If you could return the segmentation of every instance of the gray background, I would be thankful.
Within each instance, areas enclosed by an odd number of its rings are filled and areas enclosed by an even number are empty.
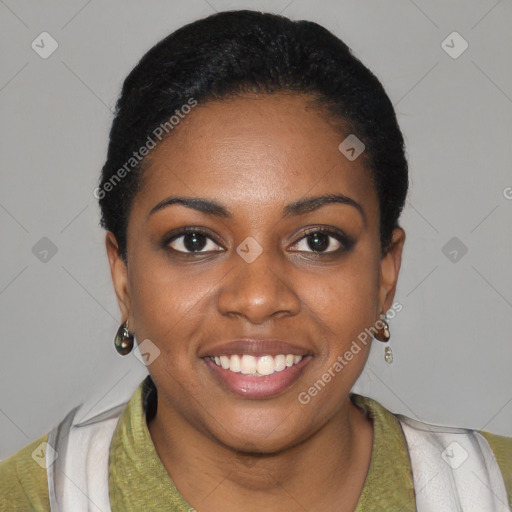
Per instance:
[[[119,388],[135,389],[147,370],[135,357],[119,358],[112,345],[120,320],[104,247],[104,232],[98,227],[99,211],[93,193],[105,156],[113,106],[125,76],[150,46],[181,25],[221,9],[250,8],[280,12],[294,19],[309,19],[321,23],[342,38],[383,83],[393,102],[406,139],[411,172],[411,189],[401,223],[408,233],[396,299],[404,308],[391,322],[394,364],[384,363],[384,345],[374,341],[370,360],[354,391],[374,397],[390,410],[433,423],[471,427],[512,436],[512,250],[512,151],[511,138],[512,114],[511,32],[512,4],[509,0],[463,1],[289,1],[87,1],[0,1],[1,65],[0,69],[1,149],[0,227],[1,231],[0,274],[0,459],[4,459],[51,429],[72,407],[91,397],[105,398]],[[30,46],[44,30],[58,42],[58,49],[44,60]],[[455,30],[470,44],[458,58],[451,57],[440,44]],[[462,40],[453,38],[444,43],[460,52]],[[41,252],[48,244],[49,238],[58,252]],[[443,249],[452,236],[458,239]]]

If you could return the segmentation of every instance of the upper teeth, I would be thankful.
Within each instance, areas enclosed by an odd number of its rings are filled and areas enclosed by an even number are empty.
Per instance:
[[[274,356],[266,355],[259,357],[245,354],[243,355],[234,355],[210,356],[210,358],[216,365],[233,372],[256,376],[263,376],[272,374],[283,370],[287,367],[293,366],[302,360],[304,356],[289,354],[286,355],[282,354]]]

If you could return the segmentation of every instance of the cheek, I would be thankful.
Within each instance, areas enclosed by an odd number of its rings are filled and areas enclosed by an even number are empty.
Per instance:
[[[165,341],[171,338],[179,338],[191,321],[199,315],[203,302],[209,294],[212,282],[211,277],[207,273],[194,277],[192,270],[184,270],[172,265],[160,257],[144,261],[138,259],[134,263],[130,277],[132,285],[132,305],[138,339],[150,338],[162,349],[170,349],[169,344]]]
[[[379,268],[375,258],[362,255],[353,255],[346,264],[338,268],[322,278],[307,276],[302,276],[302,288],[301,295],[308,306],[315,316],[328,327],[331,332],[337,336],[340,344],[345,344],[367,327],[375,322],[374,316],[378,301]]]

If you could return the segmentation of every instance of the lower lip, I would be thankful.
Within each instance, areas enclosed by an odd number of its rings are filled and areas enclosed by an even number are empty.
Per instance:
[[[257,399],[272,397],[281,393],[294,384],[299,378],[312,357],[307,355],[298,363],[279,372],[275,372],[267,376],[251,376],[233,372],[216,365],[209,357],[203,358],[206,364],[223,385],[231,391],[238,395],[246,398]]]

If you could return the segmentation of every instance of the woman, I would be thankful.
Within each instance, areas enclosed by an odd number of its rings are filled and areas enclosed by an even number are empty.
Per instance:
[[[512,439],[484,432],[429,425],[390,412],[374,400],[350,392],[366,362],[373,337],[384,343],[391,337],[385,315],[400,306],[394,300],[405,234],[398,221],[407,193],[408,177],[403,141],[391,103],[378,80],[339,39],[315,23],[248,11],[222,12],[178,29],[148,52],[125,80],[112,127],[107,158],[97,190],[113,282],[123,319],[114,344],[121,355],[136,350],[150,374],[129,397],[111,397],[111,405],[90,415],[79,405],[56,428],[0,465],[1,510],[35,510],[310,511],[509,510],[512,494]],[[44,471],[34,462],[38,455],[45,460]]]

